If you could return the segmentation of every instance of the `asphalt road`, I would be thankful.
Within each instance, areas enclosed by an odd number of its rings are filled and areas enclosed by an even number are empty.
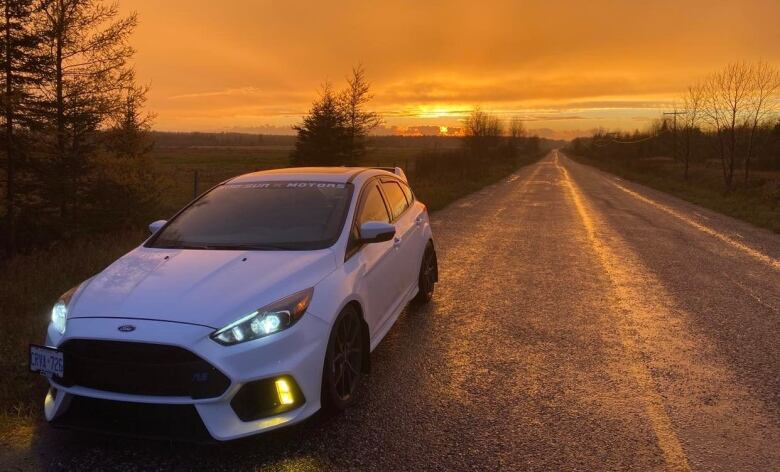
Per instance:
[[[390,470],[572,470],[780,470],[780,240],[778,236],[573,162],[555,150],[540,162],[433,215],[442,278],[431,306],[420,310],[409,309],[373,354],[373,369],[359,405],[340,416],[315,419],[297,427],[230,444],[209,446],[123,439],[53,430],[43,425],[0,458],[0,468],[101,470],[167,469]]]

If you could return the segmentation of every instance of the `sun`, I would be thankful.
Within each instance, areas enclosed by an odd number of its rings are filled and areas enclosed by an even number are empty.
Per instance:
[[[418,118],[433,118],[456,117],[463,114],[463,110],[468,108],[461,105],[451,104],[439,104],[435,105],[419,105],[416,107],[415,116]]]
[[[439,131],[441,135],[446,135],[448,132],[448,127],[446,126],[439,126]]]

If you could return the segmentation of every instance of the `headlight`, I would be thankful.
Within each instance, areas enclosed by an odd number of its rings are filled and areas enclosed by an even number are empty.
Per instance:
[[[60,334],[64,334],[66,330],[66,327],[69,305],[72,298],[79,286],[77,285],[66,292],[61,296],[52,308],[51,317],[51,321],[52,325]]]
[[[300,319],[308,307],[313,293],[313,288],[309,288],[284,298],[253,312],[218,330],[211,335],[211,339],[223,345],[232,345],[260,338],[283,330],[291,326]]]

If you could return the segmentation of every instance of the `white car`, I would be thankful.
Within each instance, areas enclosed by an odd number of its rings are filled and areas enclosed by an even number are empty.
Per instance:
[[[196,199],[169,220],[150,224],[152,237],[96,275],[63,295],[53,308],[44,346],[30,346],[30,369],[48,376],[50,387],[44,404],[47,421],[68,426],[74,415],[106,416],[105,405],[138,407],[137,422],[147,410],[166,414],[185,411],[216,440],[229,440],[299,422],[326,406],[341,410],[353,402],[369,366],[369,354],[385,336],[409,301],[429,302],[439,275],[427,207],[416,200],[401,169],[343,168],[295,168],[256,172],[227,180]]]

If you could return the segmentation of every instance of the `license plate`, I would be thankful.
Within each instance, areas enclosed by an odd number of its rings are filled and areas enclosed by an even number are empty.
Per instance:
[[[56,349],[42,346],[30,345],[30,356],[29,367],[30,371],[39,373],[47,377],[56,376],[62,378],[64,374],[64,353]]]

